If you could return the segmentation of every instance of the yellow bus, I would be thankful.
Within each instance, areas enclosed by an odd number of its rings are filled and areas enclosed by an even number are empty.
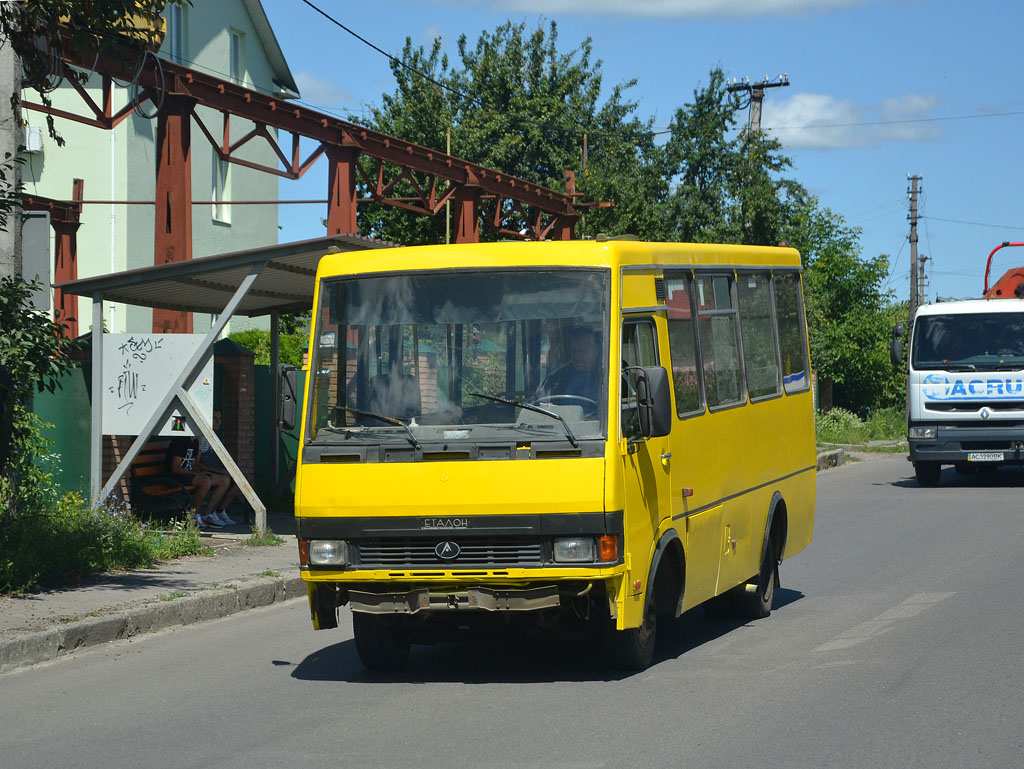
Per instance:
[[[315,629],[337,628],[339,607],[351,606],[358,657],[370,669],[403,665],[412,646],[506,628],[603,638],[612,664],[643,670],[652,660],[657,622],[704,603],[708,613],[762,618],[770,612],[780,562],[806,548],[812,537],[816,465],[812,400],[798,252],[788,248],[660,243],[601,237],[593,241],[475,244],[417,247],[326,255],[319,264],[295,501],[301,567]]]

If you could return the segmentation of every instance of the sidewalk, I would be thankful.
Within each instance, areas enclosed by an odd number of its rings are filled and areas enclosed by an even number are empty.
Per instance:
[[[300,577],[292,514],[268,514],[268,527],[286,541],[280,546],[249,547],[244,541],[251,535],[244,524],[211,534],[203,534],[203,542],[214,549],[213,556],[194,556],[164,563],[153,568],[99,576],[79,586],[12,597],[0,597],[0,673],[59,658],[81,648],[167,628],[212,619],[306,595],[305,587]],[[842,448],[819,453],[818,470],[842,465],[846,458]]]
[[[240,525],[202,536],[203,544],[213,547],[213,556],[193,556],[163,563],[153,568],[96,577],[79,586],[12,597],[0,597],[0,673],[54,659],[84,647],[167,628],[212,619],[307,594],[299,572],[292,514],[268,514],[268,527],[286,541],[282,545],[251,547],[244,542],[251,534],[248,526]]]

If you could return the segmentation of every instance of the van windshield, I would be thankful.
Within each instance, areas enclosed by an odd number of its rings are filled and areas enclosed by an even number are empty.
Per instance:
[[[950,314],[919,316],[916,321],[913,340],[912,365],[917,370],[950,370],[973,371],[1017,370],[1024,367],[1024,316],[1010,313],[980,313],[966,314]]]
[[[311,368],[314,373],[308,437],[317,443],[376,442],[532,441],[603,438],[607,431],[609,272],[605,270],[534,269],[441,272],[326,279],[321,287]],[[524,408],[517,404],[540,406],[540,410]]]

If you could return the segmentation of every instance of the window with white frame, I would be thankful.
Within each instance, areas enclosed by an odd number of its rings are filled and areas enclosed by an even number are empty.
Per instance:
[[[215,156],[213,162],[213,172],[212,187],[213,201],[212,214],[214,221],[229,224],[231,220],[230,215],[231,208],[229,204],[231,199],[230,190],[230,181],[231,177],[230,170],[231,165],[228,161]]]
[[[229,74],[232,81],[238,84],[242,84],[244,80],[245,63],[244,34],[232,28],[229,32]]]

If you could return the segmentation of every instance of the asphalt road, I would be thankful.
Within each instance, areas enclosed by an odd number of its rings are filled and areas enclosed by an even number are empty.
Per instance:
[[[608,674],[594,650],[567,645],[517,647],[492,645],[417,647],[401,675],[370,675],[357,662],[347,611],[339,631],[312,632],[303,600],[83,652],[60,661],[0,676],[0,768],[47,767],[417,767],[928,767],[1024,767],[1024,622],[1020,587],[1024,571],[1024,472],[959,478],[947,469],[940,489],[919,489],[903,456],[885,456],[819,474],[815,540],[806,552],[782,565],[782,583],[771,618],[747,624],[708,622],[698,610],[661,629],[656,663],[641,675]]]

